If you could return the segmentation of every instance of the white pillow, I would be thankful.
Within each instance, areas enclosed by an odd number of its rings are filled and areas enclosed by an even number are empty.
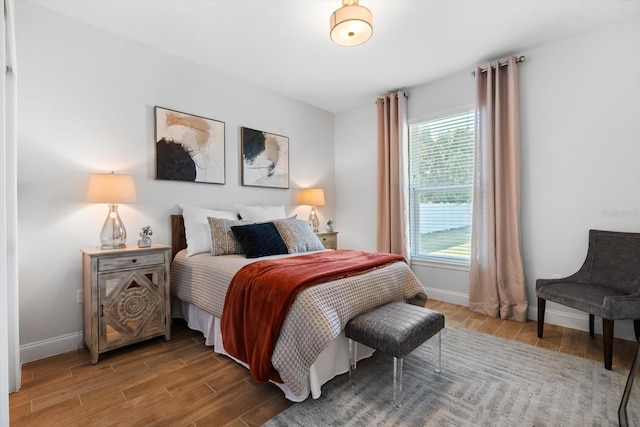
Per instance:
[[[272,206],[257,206],[259,205],[251,206],[239,204],[235,206],[238,210],[241,219],[257,222],[262,221],[269,221],[277,219],[282,219],[286,218],[285,208],[284,205]]]
[[[200,253],[210,253],[212,249],[211,240],[211,234],[208,217],[220,218],[232,220],[237,220],[237,214],[233,212],[207,209],[181,205],[183,212],[183,216],[185,228],[185,234],[187,245],[187,256],[191,256]]]

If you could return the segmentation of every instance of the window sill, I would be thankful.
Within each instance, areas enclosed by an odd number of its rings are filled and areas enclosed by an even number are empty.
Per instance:
[[[465,271],[470,271],[470,265],[469,261],[440,260],[432,259],[434,258],[416,257],[411,257],[411,266],[417,266],[437,268],[448,269],[452,270]]]

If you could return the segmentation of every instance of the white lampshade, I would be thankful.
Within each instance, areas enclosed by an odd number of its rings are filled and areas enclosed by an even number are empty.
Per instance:
[[[133,177],[128,175],[120,175],[113,173],[108,174],[93,174],[90,176],[87,201],[94,203],[109,203],[113,204],[126,203],[134,203],[136,200],[136,192]]]
[[[325,206],[325,201],[324,190],[321,188],[310,188],[302,190],[300,197],[300,205],[317,206]]]
[[[330,18],[330,38],[336,43],[342,46],[355,46],[366,42],[371,36],[373,32],[371,11],[367,8],[359,5],[357,0],[343,0],[343,7],[335,11]]]
[[[109,174],[93,174],[90,176],[87,200],[93,203],[105,203],[109,204],[109,213],[100,234],[101,249],[117,249],[126,247],[126,229],[118,213],[118,203],[134,203],[136,200],[136,194],[134,181],[132,176],[126,175],[119,175],[113,173]]]

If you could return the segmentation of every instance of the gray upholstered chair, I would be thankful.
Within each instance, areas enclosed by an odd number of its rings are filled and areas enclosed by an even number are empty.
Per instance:
[[[614,324],[614,320],[633,319],[636,338],[640,335],[640,233],[631,233],[590,230],[588,252],[584,263],[578,272],[570,276],[559,279],[537,279],[536,284],[536,294],[538,298],[538,337],[543,338],[545,306],[547,300],[571,307],[589,313],[589,334],[594,337],[594,316],[602,317],[603,333],[604,363],[606,369],[611,370],[612,366]]]

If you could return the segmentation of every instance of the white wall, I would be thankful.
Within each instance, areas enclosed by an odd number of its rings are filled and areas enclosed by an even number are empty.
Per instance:
[[[100,230],[107,213],[107,205],[92,205],[85,202],[89,173],[114,171],[134,175],[138,197],[137,203],[120,207],[119,211],[128,231],[128,245],[135,245],[140,227],[149,224],[154,228],[154,242],[169,244],[169,214],[179,212],[178,203],[232,210],[236,204],[285,204],[290,212],[307,219],[310,208],[296,205],[298,189],[311,185],[325,187],[327,206],[318,208],[321,222],[334,215],[334,116],[330,113],[256,87],[231,77],[89,26],[26,2],[18,2],[16,10],[17,28],[17,50],[21,67],[18,112],[18,169],[20,256],[20,335],[23,362],[81,346],[82,306],[76,303],[76,292],[81,286],[81,247],[96,247]],[[226,122],[226,185],[162,181],[155,181],[154,123],[153,106],[161,106]],[[239,129],[242,125],[289,137],[291,190],[246,187],[240,186],[239,169],[240,160]]]
[[[623,21],[590,33],[525,53],[528,61],[521,68],[522,89],[521,98],[522,154],[523,160],[522,213],[523,251],[530,306],[535,306],[535,279],[558,274],[565,276],[577,271],[584,260],[588,239],[588,229],[601,229],[619,231],[640,231],[640,200],[636,187],[640,174],[636,159],[640,157],[640,138],[637,125],[640,112],[640,14]],[[569,325],[586,327],[581,313],[555,304],[547,304],[548,319],[552,322],[566,312],[579,317],[563,316]],[[618,322],[616,329],[618,335],[631,336],[631,322]]]
[[[366,250],[376,250],[376,177],[376,160],[377,156],[376,147],[376,127],[375,122],[376,112],[375,99],[370,104],[338,114],[335,119],[335,131],[336,204],[337,210],[334,227],[339,233],[339,247],[344,248]]]
[[[640,231],[640,201],[636,183],[640,181],[640,169],[637,165],[640,154],[640,140],[637,127],[640,109],[640,14],[592,32],[544,46],[515,53],[526,55],[526,62],[521,65],[521,130],[523,173],[522,180],[522,243],[530,319],[536,319],[535,280],[555,274],[568,275],[578,270],[586,254],[588,229],[595,228],[622,231]],[[346,175],[370,177],[375,166],[375,107],[372,103],[336,115],[336,159],[337,223],[342,225],[341,238],[347,225],[358,233],[340,241],[364,249],[375,248],[375,218],[367,219],[375,214],[375,181],[371,181],[371,190],[365,193],[361,180],[351,180]],[[438,112],[445,112],[474,102],[474,83],[470,73],[475,64],[470,64],[469,69],[443,80],[409,89],[409,120],[428,117]],[[432,297],[460,304],[468,304],[468,271],[435,267],[416,262],[412,266]],[[546,321],[582,329],[587,329],[587,318],[583,313],[549,302]],[[617,322],[616,335],[631,338],[631,321]],[[368,218],[357,223],[351,223],[355,218]]]
[[[15,35],[14,4],[13,0],[3,0],[3,18],[0,22],[0,63],[3,71],[0,78],[0,152],[0,303],[0,425],[9,425],[9,393],[17,391],[21,384],[21,371],[18,350],[18,313],[17,309],[18,295],[17,275],[18,271],[17,254],[17,234],[16,230],[17,216],[17,197],[16,98],[16,85],[17,63],[15,55]]]
[[[179,212],[178,203],[229,209],[237,203],[284,204],[305,219],[309,209],[295,205],[297,188],[316,185],[326,189],[327,206],[319,208],[320,221],[334,216],[342,247],[374,250],[376,245],[375,190],[376,163],[375,102],[335,115],[296,101],[83,24],[28,3],[18,2],[16,9],[17,50],[21,68],[18,95],[18,167],[21,349],[24,362],[80,346],[81,305],[76,304],[76,292],[81,286],[80,247],[95,247],[107,207],[85,203],[88,174],[112,170],[135,175],[139,202],[119,208],[129,232],[129,244],[134,244],[140,225],[152,224],[155,242],[169,242],[168,214]],[[640,15],[623,22],[555,44],[516,53],[528,56],[521,68],[523,187],[523,248],[531,318],[535,318],[535,279],[557,273],[565,275],[577,270],[585,255],[588,229],[636,230],[640,229],[639,203],[635,187],[640,171],[635,165],[640,149],[634,126],[640,113]],[[154,180],[153,107],[158,105],[226,122],[226,186]],[[289,136],[291,159],[291,190],[262,189],[239,186],[239,126],[247,126]],[[473,80],[468,69],[439,82],[409,89],[409,115],[412,120],[473,103]],[[415,264],[414,269],[433,297],[466,304],[468,272]],[[586,321],[583,314],[549,303],[547,321],[585,328]],[[618,336],[630,325],[617,325]]]

